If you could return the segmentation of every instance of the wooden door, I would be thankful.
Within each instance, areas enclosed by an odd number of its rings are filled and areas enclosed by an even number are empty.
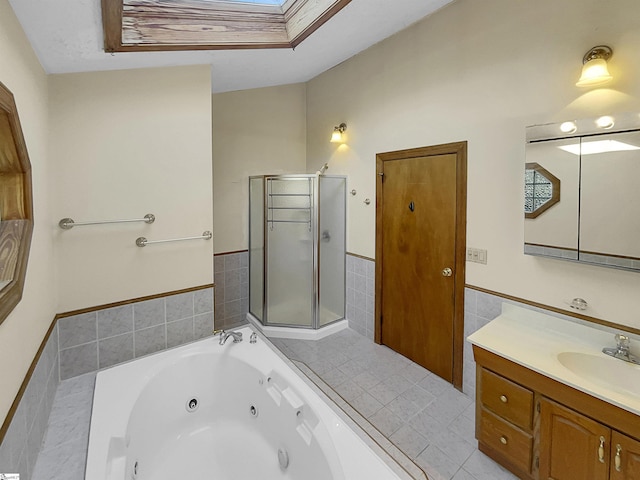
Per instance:
[[[607,480],[609,473],[610,449],[611,432],[609,428],[587,417],[543,397],[540,402],[540,437],[539,478],[546,480]]]
[[[466,142],[377,155],[378,183],[377,187],[376,264],[376,340],[398,352],[457,386],[462,387],[463,314],[466,216]]]
[[[640,480],[640,442],[617,432],[615,430],[612,434],[611,447],[611,457],[610,480]]]

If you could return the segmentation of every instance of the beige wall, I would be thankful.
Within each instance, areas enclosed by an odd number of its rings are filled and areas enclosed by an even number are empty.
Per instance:
[[[635,299],[640,288],[640,274],[523,255],[523,183],[525,126],[615,112],[640,110],[640,4],[635,0],[576,0],[554,1],[494,0],[490,1],[458,0],[430,17],[307,83],[307,170],[314,170],[324,161],[329,160],[330,172],[349,175],[350,184],[359,194],[348,199],[348,251],[373,258],[375,250],[375,207],[363,204],[364,197],[375,198],[375,153],[464,140],[468,141],[468,246],[488,249],[488,265],[467,263],[467,283],[562,308],[574,297],[582,297],[590,303],[586,314],[640,328]],[[615,51],[609,67],[616,80],[605,88],[584,90],[575,86],[581,67],[582,56],[592,45],[610,44]],[[326,140],[333,126],[341,122],[347,122],[348,145],[337,148]]]
[[[290,173],[304,173],[306,168],[306,88],[304,83],[212,95],[213,112],[214,228],[215,253],[248,249],[248,176],[253,175]]]
[[[135,247],[135,239],[141,235],[151,240],[195,236],[213,228],[212,193],[210,70],[208,66],[186,67],[55,75],[50,78],[51,161],[54,184],[52,214],[49,218],[49,227],[55,234],[59,292],[58,308],[60,312],[211,283],[213,242],[201,240],[140,247]],[[59,218],[70,217],[77,221],[140,218],[148,213],[156,214],[156,222],[150,226],[142,223],[79,227],[64,231],[56,227]]]
[[[14,95],[32,167],[32,172],[35,225],[22,301],[0,326],[0,386],[0,425],[4,419],[47,330],[55,314],[55,293],[56,285],[54,274],[52,234],[48,220],[51,216],[48,199],[48,180],[51,170],[48,165],[47,78],[27,40],[7,0],[0,0],[0,81],[11,90]]]

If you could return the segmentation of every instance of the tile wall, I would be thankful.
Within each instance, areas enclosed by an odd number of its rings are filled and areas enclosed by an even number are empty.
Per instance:
[[[374,337],[374,318],[375,270],[375,261],[350,254],[347,254],[346,259],[347,270],[346,277],[347,282],[346,301],[346,318],[348,319],[349,327],[364,336],[372,340]]]
[[[373,260],[347,254],[347,301],[346,310],[350,328],[370,339],[374,339],[374,307],[375,285],[375,264]],[[566,319],[573,318],[545,310],[536,308],[522,303],[506,300],[501,297],[465,287],[464,332],[465,338],[495,318],[501,313],[502,303],[506,302],[526,308],[540,311],[546,314]],[[463,390],[465,394],[475,398],[475,366],[471,344],[465,340],[464,344],[463,365]]]
[[[58,319],[60,379],[63,380],[111,366],[132,359],[199,339],[213,334],[213,288],[208,288],[96,311],[64,318]]]
[[[0,473],[20,473],[20,480],[30,480],[40,449],[59,381],[58,342],[58,329],[56,325],[53,330],[38,361],[33,374],[9,427],[0,446]]]
[[[215,329],[221,329],[238,325],[246,322],[246,317],[249,307],[249,286],[248,251],[217,254],[214,257],[215,307]]]
[[[135,358],[179,345],[211,335],[213,331],[213,288],[209,288],[101,310],[59,319],[54,327],[0,447],[0,473],[20,473],[20,480],[30,480],[41,448],[56,390],[60,381],[98,370]]]
[[[476,371],[472,348],[471,344],[465,339],[477,330],[485,325],[495,318],[501,313],[502,305],[506,300],[504,298],[475,290],[470,288],[465,288],[464,323],[464,336],[463,373],[463,392],[473,398],[475,398]],[[508,302],[527,308],[531,308],[527,305],[516,302]],[[550,311],[545,313],[553,315]]]

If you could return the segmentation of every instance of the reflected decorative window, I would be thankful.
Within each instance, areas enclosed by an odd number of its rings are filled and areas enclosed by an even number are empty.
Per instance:
[[[560,180],[537,163],[526,163],[525,168],[525,179],[524,206],[525,218],[535,218],[560,201]]]

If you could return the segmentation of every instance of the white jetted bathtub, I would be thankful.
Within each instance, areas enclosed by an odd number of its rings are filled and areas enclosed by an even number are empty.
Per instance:
[[[334,480],[395,480],[409,477],[400,472],[400,477],[378,456],[262,338],[250,344],[251,329],[244,327],[242,343],[234,343],[231,337],[222,347],[217,336],[136,360],[101,372],[97,376],[91,424],[86,476],[88,480]]]

